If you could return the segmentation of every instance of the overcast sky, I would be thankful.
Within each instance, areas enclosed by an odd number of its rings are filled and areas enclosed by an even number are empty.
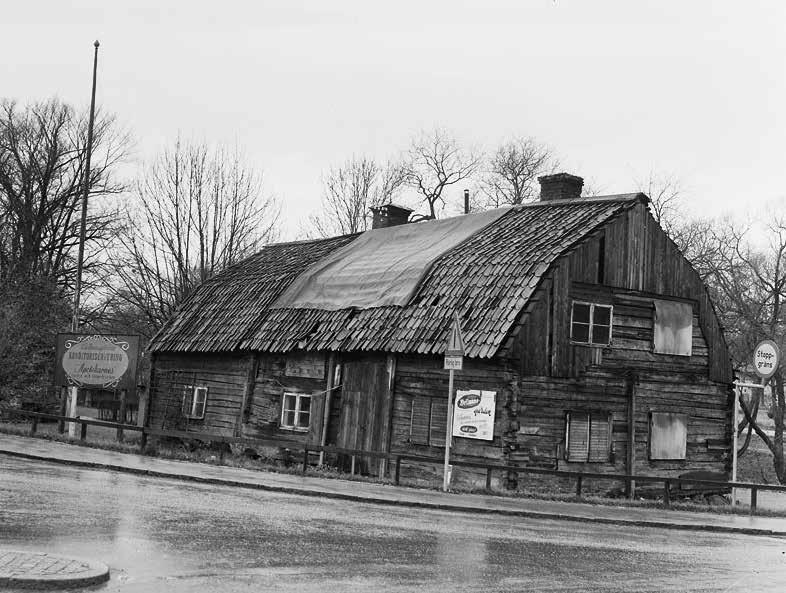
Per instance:
[[[143,162],[180,134],[202,140],[241,144],[251,162],[265,172],[268,190],[282,199],[286,238],[295,238],[299,220],[319,206],[321,172],[356,153],[383,159],[398,153],[418,130],[439,125],[452,131],[461,142],[490,148],[510,135],[532,136],[556,150],[566,171],[583,176],[606,193],[630,192],[651,170],[681,179],[695,213],[733,212],[740,215],[786,196],[786,56],[786,2],[522,0],[506,2],[412,1],[379,2],[340,0],[326,2],[108,0],[3,2],[0,24],[0,96],[26,102],[56,95],[83,108],[89,104],[93,40],[100,39],[98,104],[116,115],[136,136],[136,158]]]

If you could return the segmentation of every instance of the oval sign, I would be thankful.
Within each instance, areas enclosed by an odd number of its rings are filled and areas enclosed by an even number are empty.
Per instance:
[[[127,352],[119,345],[105,339],[100,336],[91,336],[83,340],[73,343],[65,352],[63,358],[63,369],[73,382],[78,385],[107,387],[117,383],[128,368],[129,360]]]
[[[755,347],[753,358],[753,363],[755,371],[760,377],[767,379],[773,376],[779,365],[780,352],[776,343],[771,340],[764,340]]]
[[[476,394],[467,394],[458,399],[456,406],[462,409],[467,409],[476,406],[480,403],[481,399],[480,395]]]
[[[464,433],[473,434],[477,432],[477,427],[470,425],[463,425],[460,427],[460,431]]]

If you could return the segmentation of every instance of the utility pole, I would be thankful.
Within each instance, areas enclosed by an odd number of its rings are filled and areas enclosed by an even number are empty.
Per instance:
[[[71,329],[72,333],[79,333],[79,324],[81,289],[82,274],[84,257],[84,246],[86,238],[86,225],[89,189],[90,189],[91,157],[93,145],[93,139],[95,104],[98,48],[100,44],[97,39],[94,43],[94,61],[93,68],[91,100],[88,127],[88,132],[84,174],[80,229],[80,237],[79,241],[72,321]],[[73,385],[70,389],[70,403],[68,416],[76,417],[78,388]],[[69,436],[76,436],[76,423],[71,422],[69,426]]]

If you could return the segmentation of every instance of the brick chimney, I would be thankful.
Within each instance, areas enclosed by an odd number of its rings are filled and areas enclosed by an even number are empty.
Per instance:
[[[561,200],[576,199],[580,198],[584,182],[582,177],[569,174],[565,172],[554,174],[537,177],[541,187],[540,197],[540,201]]]
[[[373,214],[372,225],[372,229],[384,228],[408,223],[409,216],[414,210],[392,204],[384,204],[382,205],[370,208]]]

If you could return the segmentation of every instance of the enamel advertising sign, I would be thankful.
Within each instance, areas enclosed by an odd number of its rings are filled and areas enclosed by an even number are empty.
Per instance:
[[[138,336],[83,334],[59,334],[57,339],[55,384],[82,387],[131,390],[135,387],[138,353]]]
[[[458,390],[454,407],[453,436],[467,438],[485,440],[493,440],[494,432],[495,406],[496,391],[468,390],[464,391]]]

